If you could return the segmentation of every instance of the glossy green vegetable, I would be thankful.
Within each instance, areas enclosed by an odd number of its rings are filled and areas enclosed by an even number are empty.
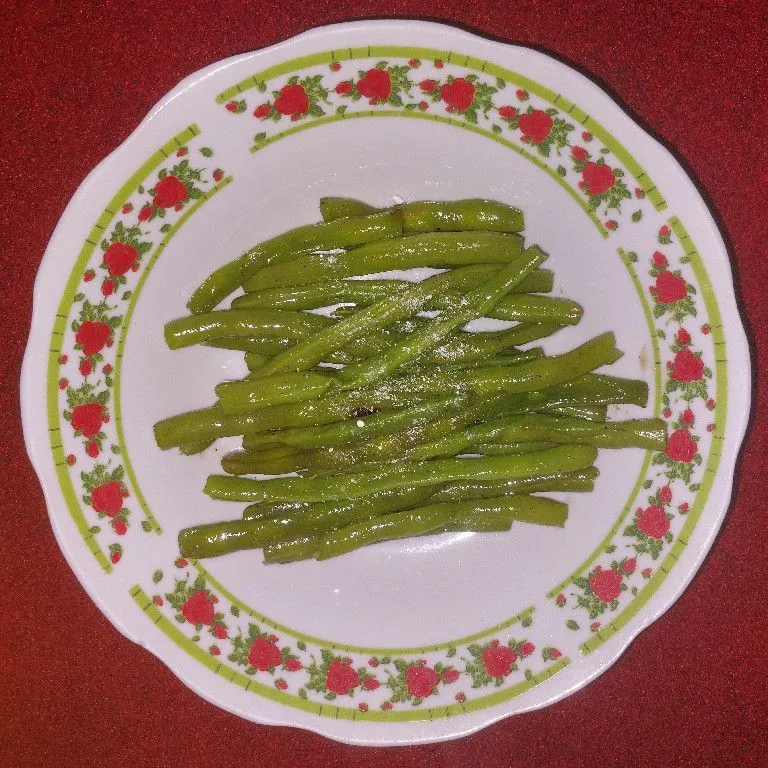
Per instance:
[[[546,254],[534,245],[474,291],[464,300],[457,300],[454,305],[447,306],[439,318],[412,334],[400,344],[393,344],[381,354],[364,362],[344,367],[338,374],[344,382],[344,388],[352,389],[371,385],[439,345],[444,338],[476,317],[480,317],[497,304],[510,289],[546,259]]]
[[[361,308],[389,296],[408,285],[407,281],[394,279],[368,280],[343,279],[322,281],[315,283],[246,293],[233,299],[232,307],[239,310],[248,308],[306,310],[338,304],[351,303]],[[515,294],[547,293],[553,289],[553,273],[546,269],[537,269],[510,290]],[[498,265],[476,265],[472,270],[465,273],[464,279],[456,281],[452,290],[463,293],[469,291],[498,271]],[[439,305],[439,298],[434,302]]]
[[[263,267],[293,259],[302,254],[309,254],[316,250],[327,250],[357,246],[387,238],[399,237],[402,233],[402,217],[396,213],[384,213],[369,216],[346,218],[335,221],[302,226],[259,244],[236,259],[215,270],[194,292],[187,304],[191,313],[196,314],[209,312],[225,298],[243,284],[254,271]]]
[[[564,472],[582,469],[592,464],[596,456],[596,449],[589,446],[559,446],[549,450],[520,455],[472,459],[457,458],[418,462],[405,462],[385,465],[368,471],[347,473],[325,478],[280,478],[260,481],[237,477],[214,475],[209,477],[204,491],[214,499],[251,502],[298,501],[326,501],[341,498],[354,498],[395,488],[430,485],[459,480],[500,481],[556,472]]]
[[[465,519],[463,525],[471,526],[471,521],[466,519],[476,515],[496,515],[510,522],[517,519],[548,525],[563,526],[567,517],[567,505],[550,499],[523,495],[471,502],[452,502],[430,505],[416,509],[385,515],[366,521],[360,521],[334,531],[318,542],[314,555],[319,561],[344,554],[366,545],[387,540],[421,535],[441,531],[459,518]]]
[[[401,214],[404,233],[478,230],[512,232],[522,231],[524,222],[521,210],[496,201],[481,199],[467,199],[447,202],[439,201],[419,201],[397,204],[388,208],[376,209],[361,201],[345,198],[322,198],[320,202],[321,215],[325,221],[352,215],[370,214],[376,211]]]
[[[519,235],[491,232],[448,232],[417,235],[373,243],[342,253],[324,253],[301,256],[289,262],[268,266],[258,271],[243,285],[248,292],[271,288],[312,283],[325,279],[337,279],[399,269],[419,267],[447,268],[465,265],[496,263],[503,264],[522,253],[522,239]]]

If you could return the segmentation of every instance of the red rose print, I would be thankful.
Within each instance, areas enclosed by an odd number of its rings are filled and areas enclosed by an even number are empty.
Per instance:
[[[84,282],[89,282],[93,280],[95,276],[95,271],[91,269],[85,271],[83,278]]]
[[[516,91],[516,95],[519,100],[523,101],[528,99],[528,92],[522,89],[517,89]]]
[[[655,285],[657,302],[665,304],[674,303],[687,297],[688,293],[688,287],[684,278],[680,276],[674,275],[671,271],[664,270],[657,276]]]
[[[102,284],[101,291],[104,296],[110,296],[114,291],[116,286],[114,281],[110,279],[106,279]]]
[[[253,113],[254,117],[261,119],[269,117],[272,112],[272,107],[268,104],[262,104],[257,106]]]
[[[604,164],[599,164],[592,162],[587,162],[582,171],[582,175],[588,192],[591,196],[603,194],[614,186],[616,178],[611,168]]]
[[[419,66],[421,62],[417,59],[413,58],[411,59],[410,59],[408,63],[411,68],[415,68]]]
[[[687,345],[691,343],[691,337],[687,330],[683,328],[680,328],[677,333],[677,338],[680,343],[684,345]]]
[[[681,414],[681,419],[684,424],[689,426],[693,424],[695,420],[695,415],[691,409],[687,409]]]
[[[425,111],[429,109],[429,105],[427,102],[423,100],[419,102],[418,106],[421,111]]]
[[[225,105],[225,109],[233,113],[237,111],[237,104],[234,102],[230,101]]]
[[[334,658],[329,667],[326,676],[325,685],[328,690],[339,695],[345,695],[350,694],[359,683],[358,673],[350,666],[342,663]]]
[[[555,648],[551,648],[550,650],[549,648],[549,655],[550,659],[555,660],[561,657],[562,653],[559,649]]]
[[[678,508],[679,510],[682,514],[686,514],[687,513],[689,509],[689,505],[687,502],[683,502]]]
[[[108,481],[93,489],[91,493],[91,505],[95,511],[105,514],[109,517],[115,517],[121,510],[123,506],[123,500],[120,483],[116,481]]]
[[[131,203],[127,203],[122,207],[121,211],[124,215],[129,213],[133,210],[133,206]]]
[[[692,439],[688,431],[683,428],[672,433],[669,437],[665,453],[670,459],[681,462],[690,463],[693,459],[697,452],[697,444]]]
[[[69,454],[66,458],[67,464],[71,466],[75,464],[76,462],[76,458],[73,454]]]
[[[437,58],[434,62],[434,66],[439,69],[443,68],[444,64],[443,60]]]
[[[367,703],[365,702],[360,702],[358,705],[359,711],[364,712],[368,711],[369,707]]]
[[[61,354],[58,359],[58,363],[63,365],[64,364],[68,361],[68,356],[65,354]]]
[[[672,378],[681,381],[696,381],[701,379],[703,375],[704,365],[702,358],[697,356],[688,349],[683,349],[677,353],[675,357]]]
[[[353,88],[353,83],[350,81],[344,81],[337,84],[335,88],[335,93],[342,95],[346,95],[352,92]]]
[[[655,251],[652,258],[654,266],[663,269],[668,265],[668,261],[666,257],[662,252]]]
[[[153,199],[154,206],[162,208],[171,208],[183,203],[188,199],[188,191],[185,185],[175,176],[171,175],[167,175],[156,184],[155,189],[155,195]]]
[[[209,653],[214,656],[216,656],[220,655],[221,651],[218,646],[214,645],[212,645],[209,649]]]
[[[514,651],[506,645],[492,645],[482,650],[482,660],[488,674],[492,677],[501,677],[510,674],[512,664],[516,661],[517,657]]]
[[[667,225],[663,225],[659,230],[659,235],[663,237],[667,237],[671,234],[671,230],[670,229]]]
[[[376,690],[380,685],[380,681],[374,677],[368,677],[363,681],[362,686],[365,690],[372,691]]]
[[[672,414],[671,409],[667,408],[665,408],[662,414],[665,418],[670,418]]]
[[[124,535],[127,531],[127,525],[125,521],[121,518],[116,518],[112,524],[114,530],[117,535]]]
[[[618,228],[618,224],[619,223],[614,220],[607,220],[605,223],[606,228],[610,230],[615,230]]]
[[[180,568],[186,567],[188,565],[188,561],[185,558],[179,557],[174,562],[175,565]]]
[[[594,573],[589,580],[589,585],[595,595],[603,602],[608,603],[617,598],[621,592],[622,576],[619,572],[612,569],[607,569]]]
[[[659,492],[659,496],[660,500],[664,503],[670,503],[672,499],[672,493],[671,489],[669,485],[666,485],[661,488]]]
[[[110,560],[113,564],[117,564],[120,560],[122,556],[122,552],[119,550],[113,550],[110,555]]]
[[[388,701],[384,701],[381,705],[382,710],[390,710],[393,708],[393,704]]]
[[[518,125],[523,135],[529,139],[534,144],[539,144],[546,140],[550,133],[553,123],[552,117],[542,110],[534,110],[533,112],[524,114],[520,116]]]
[[[439,677],[435,670],[427,666],[423,666],[419,664],[412,664],[407,667],[405,676],[407,689],[410,695],[420,698],[424,698],[430,695],[439,683]]]
[[[473,103],[475,92],[475,87],[473,83],[461,77],[453,80],[452,82],[443,84],[440,89],[441,98],[448,106],[452,107],[461,112],[467,110]]]
[[[164,605],[164,601],[162,597],[159,595],[154,595],[153,598],[153,603],[159,607],[161,607]]]
[[[87,377],[92,371],[92,364],[89,358],[84,358],[81,362],[79,368],[80,372],[82,376]]]
[[[442,679],[444,683],[452,683],[459,679],[460,675],[459,671],[455,669],[449,669],[442,673]]]
[[[309,106],[309,99],[307,93],[301,85],[295,84],[284,86],[275,100],[274,107],[278,112],[284,115],[301,115],[307,113]]]
[[[302,664],[300,660],[296,658],[291,657],[286,659],[284,666],[287,671],[294,672],[302,669]]]
[[[66,389],[69,383],[68,379],[66,378],[61,378],[58,383],[59,389],[62,390]]]
[[[226,628],[220,624],[216,624],[212,630],[213,635],[218,639],[224,640],[228,637],[228,633]]]
[[[519,651],[520,655],[524,657],[530,655],[535,649],[534,643],[529,642],[525,642],[520,646]]]
[[[657,539],[662,539],[669,530],[670,525],[663,507],[656,505],[652,505],[645,510],[636,520],[636,524],[639,530],[648,536]]]
[[[582,163],[586,161],[589,155],[587,151],[583,148],[578,146],[573,146],[571,152],[572,156],[577,162]]]
[[[88,403],[76,406],[72,411],[71,418],[72,427],[77,431],[81,432],[85,437],[89,438],[94,436],[100,431],[104,418],[103,406],[98,403]]]
[[[187,154],[188,152],[187,148],[186,147],[182,147],[177,150],[176,155],[177,157],[181,157]]]
[[[138,216],[138,220],[143,222],[148,220],[151,216],[153,210],[152,206],[147,204],[142,207],[139,212]]]
[[[85,355],[94,355],[100,352],[110,335],[112,329],[105,323],[94,321],[85,321],[79,327],[75,337],[76,343],[80,345]]]
[[[715,403],[714,399],[710,398],[706,403],[706,407],[710,410],[713,410],[715,407]]]
[[[583,132],[582,135],[582,140],[587,143],[591,141],[593,137],[593,135],[589,132]]]
[[[423,93],[433,93],[437,89],[438,85],[436,81],[429,79],[425,79],[418,84]]]
[[[389,98],[391,91],[391,78],[389,73],[385,70],[374,68],[367,71],[363,78],[360,79],[357,84],[358,91],[364,98],[380,101],[385,101]]]
[[[252,668],[262,671],[266,671],[279,665],[282,660],[281,652],[277,645],[266,636],[260,636],[252,643],[248,656],[248,662]]]
[[[96,441],[92,440],[87,443],[85,448],[87,455],[93,458],[99,457],[100,449],[99,445]]]
[[[200,590],[193,593],[186,601],[182,607],[181,612],[185,619],[192,624],[196,624],[210,625],[214,619],[214,607],[211,600],[205,591]]]
[[[513,119],[517,114],[517,109],[511,106],[506,105],[499,108],[499,116],[503,119]]]
[[[329,66],[330,70],[333,71],[339,71],[341,68],[341,63],[339,62],[332,62]]]
[[[652,574],[652,569],[650,568],[645,568],[642,572],[642,576],[647,579],[648,577],[649,579]]]
[[[709,324],[705,324],[701,326],[701,330],[703,334],[708,335],[711,331]]]
[[[566,599],[565,594],[561,593],[557,595],[556,600],[556,604],[560,607],[564,606],[566,603]]]
[[[459,692],[454,697],[457,702],[462,703],[467,700],[466,699],[466,695],[463,693]]]
[[[621,563],[621,568],[622,572],[626,575],[630,575],[634,572],[636,568],[637,562],[635,558],[628,558]]]

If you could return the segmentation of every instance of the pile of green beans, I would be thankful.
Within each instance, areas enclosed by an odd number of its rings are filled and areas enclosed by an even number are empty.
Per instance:
[[[606,420],[608,404],[647,405],[648,384],[594,372],[620,358],[612,332],[602,334],[563,354],[547,356],[541,347],[519,348],[579,322],[584,311],[576,302],[551,296],[555,275],[541,266],[547,256],[537,245],[524,245],[522,211],[495,201],[473,199],[450,202],[418,201],[380,209],[349,198],[322,198],[320,223],[305,225],[261,243],[212,273],[189,298],[190,315],[167,323],[164,337],[171,350],[198,344],[245,352],[246,378],[217,385],[215,405],[168,418],[155,424],[155,439],[161,449],[177,448],[185,455],[201,454],[219,438],[241,436],[243,447],[221,457],[222,475],[210,475],[204,490],[211,498],[248,503],[241,520],[202,523],[180,531],[179,548],[185,557],[210,557],[261,547],[266,563],[331,558],[380,541],[457,531],[502,532],[519,523],[564,527],[568,506],[538,493],[591,491],[598,475],[594,462],[599,448],[663,449],[666,425],[659,419]],[[482,317],[501,322],[494,330],[473,331],[467,324]],[[222,300],[242,288],[228,309],[217,309]],[[432,275],[416,281],[415,268],[432,268]],[[376,275],[405,270],[401,280]]]

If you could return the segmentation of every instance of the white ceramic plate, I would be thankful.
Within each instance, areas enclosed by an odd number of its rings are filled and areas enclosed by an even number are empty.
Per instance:
[[[727,252],[704,202],[675,160],[590,81],[546,55],[434,24],[378,21],[328,26],[259,52],[233,57],[194,74],[169,93],[128,140],[90,174],[68,206],[50,242],[36,282],[33,323],[22,375],[23,420],[28,450],[43,485],[55,534],[71,566],[96,603],[126,636],[156,654],[188,685],[215,704],[257,722],[300,726],[348,742],[379,745],[436,741],[472,732],[500,718],[553,703],[599,675],[680,594],[702,561],[725,515],[749,405],[751,362],[735,302]],[[156,449],[151,425],[161,417],[210,403],[215,382],[244,372],[241,354],[198,348],[171,353],[163,346],[162,324],[185,313],[185,300],[203,276],[257,241],[318,217],[317,200],[324,194],[350,195],[383,205],[397,199],[488,197],[519,205],[526,214],[526,238],[548,250],[558,292],[584,304],[585,320],[547,343],[553,353],[610,328],[626,353],[614,372],[648,380],[652,395],[647,409],[618,408],[614,415],[662,414],[671,432],[666,452],[601,451],[596,492],[573,497],[565,531],[520,525],[511,535],[454,535],[377,545],[335,560],[266,568],[254,552],[199,563],[179,561],[175,535],[187,524],[233,516],[231,505],[209,501],[200,491],[225,444],[192,458]]]

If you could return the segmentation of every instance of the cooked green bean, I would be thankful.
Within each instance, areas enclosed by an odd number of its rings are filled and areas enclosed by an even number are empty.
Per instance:
[[[277,356],[258,373],[265,375],[290,370],[298,371],[305,370],[323,361],[328,354],[341,348],[350,341],[372,331],[383,328],[399,320],[412,316],[422,308],[434,294],[451,285],[461,275],[462,269],[457,269],[450,272],[440,274],[418,283],[409,285],[394,296],[383,299],[328,328],[324,331],[302,341]]]
[[[239,520],[195,526],[182,530],[179,535],[180,550],[185,557],[212,557],[244,549],[251,549],[261,547],[278,538],[310,534],[322,534],[335,527],[344,526],[355,520],[362,520],[422,503],[429,496],[429,489],[414,488],[393,490],[385,494],[349,502],[335,502],[323,505],[316,505],[311,511],[298,514],[289,512],[268,518]]]
[[[552,405],[540,409],[541,412],[562,416],[568,416],[595,421],[605,421],[607,416],[607,405],[592,405],[558,403],[560,404]]]
[[[364,362],[346,366],[338,374],[344,382],[344,388],[349,389],[369,386],[439,345],[441,340],[474,318],[483,315],[496,304],[516,284],[546,259],[547,255],[536,246],[532,246],[474,291],[463,301],[458,301],[452,306],[447,307],[443,315],[420,330],[414,332],[400,344],[393,344],[378,356]]]
[[[322,197],[319,204],[321,216],[324,221],[328,221],[353,216],[369,215],[376,212],[377,208],[364,202],[350,198],[336,197]]]
[[[321,214],[324,220],[339,218],[335,213],[343,216],[356,215],[351,211],[357,211],[370,213],[374,211],[399,213],[402,218],[404,232],[409,233],[440,231],[466,231],[477,230],[511,232],[520,232],[523,228],[524,221],[522,212],[518,209],[496,201],[481,199],[467,199],[447,202],[439,201],[418,201],[398,204],[382,209],[372,208],[361,201],[343,198],[323,198],[320,204]]]
[[[205,440],[197,442],[190,443],[179,446],[181,453],[185,455],[196,455],[204,451],[213,444],[214,440]]]
[[[361,245],[383,239],[399,237],[402,233],[402,216],[398,213],[384,213],[301,226],[257,245],[238,258],[215,270],[193,293],[187,304],[190,311],[195,314],[210,312],[222,300],[243,284],[253,272],[261,267],[286,261],[317,250],[327,250]]]
[[[447,339],[439,346],[424,356],[424,360],[436,363],[458,363],[474,361],[482,361],[514,348],[518,344],[524,344],[550,335],[562,327],[546,324],[521,324],[508,330],[476,333],[459,332]],[[386,344],[395,343],[406,336],[403,332],[386,329],[372,332],[351,341],[344,349],[325,355],[323,363],[346,364],[358,359],[370,357],[379,353]],[[259,355],[273,356],[294,345],[291,340],[264,339],[241,340],[247,343],[236,348],[248,349]],[[247,354],[246,363],[256,369],[263,365],[262,361]],[[422,327],[425,323],[423,318],[413,318],[410,322],[414,330]]]
[[[615,348],[615,336],[610,332],[601,335],[564,354],[507,367],[480,368],[446,373],[418,373],[389,378],[390,385],[403,387],[407,392],[417,392],[427,395],[448,394],[454,392],[471,392],[480,398],[494,392],[521,393],[554,386],[579,377],[599,367],[616,361],[622,354]],[[339,380],[333,376],[304,371],[253,380],[223,382],[214,388],[225,412],[235,413],[282,402],[294,402],[312,395],[330,391]]]
[[[306,310],[338,304],[352,303],[361,308],[388,296],[408,285],[408,281],[391,279],[367,279],[363,280],[341,279],[247,293],[232,300],[232,309],[244,309],[248,308]],[[512,288],[511,293],[516,294],[549,293],[553,288],[553,273],[547,269],[537,269]],[[471,272],[467,272],[464,279],[454,284],[453,291],[467,292],[499,270],[497,265],[476,265]]]
[[[555,472],[566,472],[584,468],[592,464],[596,456],[596,449],[589,446],[572,446],[568,445],[529,454],[474,459],[458,458],[384,465],[369,471],[347,473],[325,478],[282,478],[260,481],[237,477],[214,475],[209,477],[204,491],[214,499],[251,502],[262,501],[325,501],[340,498],[354,498],[394,488],[429,485],[460,480],[500,481]]]
[[[244,446],[247,450],[260,449],[268,442],[277,442],[302,448],[314,448],[339,446],[351,442],[371,439],[375,437],[404,429],[411,429],[434,421],[465,406],[469,400],[466,396],[456,395],[447,397],[428,399],[401,410],[370,414],[372,415],[316,427],[307,427],[253,434],[244,438]]]
[[[349,252],[308,254],[287,262],[265,267],[254,274],[244,285],[247,292],[310,283],[325,279],[335,279],[417,267],[449,268],[464,265],[496,263],[503,264],[522,253],[522,239],[519,235],[490,232],[448,232],[417,235],[368,244]]]
[[[334,324],[333,320],[323,316],[306,313],[280,310],[223,310],[204,314],[192,315],[173,320],[166,324],[164,333],[166,342],[170,349],[177,349],[204,342],[241,337],[249,338],[261,336],[274,337],[305,338]]]
[[[411,510],[384,515],[368,521],[360,521],[334,531],[319,542],[314,554],[315,558],[320,560],[341,555],[366,545],[387,540],[415,536],[437,531],[452,524],[457,518],[467,518],[474,515],[496,515],[510,521],[518,519],[548,525],[563,526],[567,517],[567,505],[544,497],[522,496],[511,496],[483,501],[459,502],[434,504]]]

